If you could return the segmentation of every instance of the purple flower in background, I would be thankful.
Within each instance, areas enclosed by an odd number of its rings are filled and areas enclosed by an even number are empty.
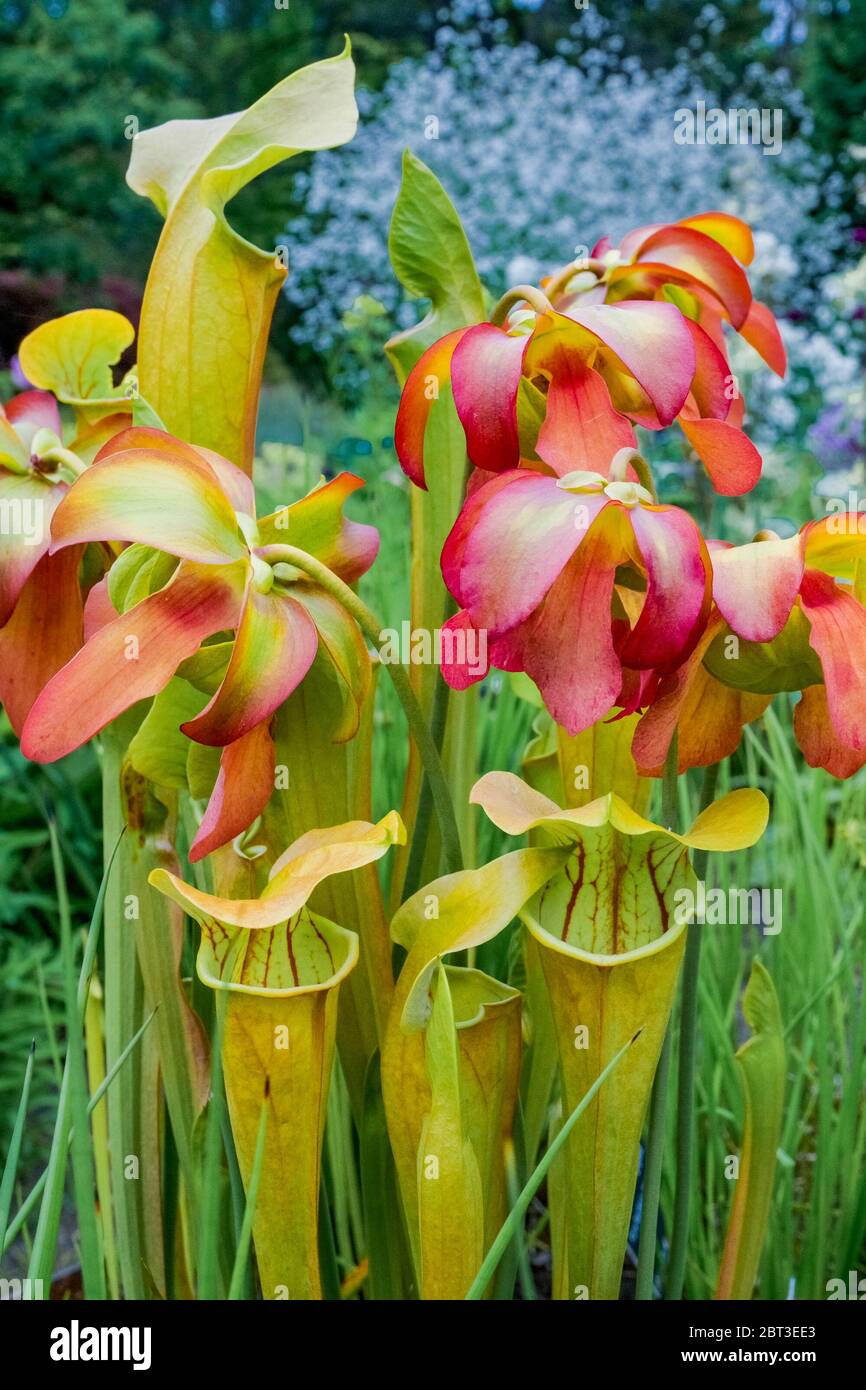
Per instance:
[[[18,355],[16,353],[11,359],[9,368],[13,384],[20,391],[30,389],[32,385],[22,371]]]
[[[845,403],[838,403],[824,410],[808,434],[819,463],[827,471],[851,469],[863,455],[863,422],[855,420]]]

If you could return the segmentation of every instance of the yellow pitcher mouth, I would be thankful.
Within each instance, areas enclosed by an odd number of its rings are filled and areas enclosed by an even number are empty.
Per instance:
[[[686,931],[688,924],[685,920],[678,922],[671,919],[671,925],[653,940],[639,947],[616,953],[600,953],[590,952],[561,939],[543,927],[529,908],[525,908],[519,915],[532,936],[543,946],[558,953],[594,966],[610,968],[634,963],[655,955],[672,945]]]

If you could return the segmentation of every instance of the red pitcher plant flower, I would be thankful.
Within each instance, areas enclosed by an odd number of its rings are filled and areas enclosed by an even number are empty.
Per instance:
[[[81,745],[136,702],[157,694],[203,643],[221,633],[234,632],[221,681],[201,713],[181,726],[193,741],[223,749],[219,777],[191,857],[197,858],[241,832],[260,812],[273,785],[273,745],[268,727],[272,716],[306,674],[321,643],[343,683],[362,694],[370,674],[366,648],[356,628],[335,600],[290,568],[261,558],[265,547],[289,536],[349,583],[359,577],[375,559],[379,537],[374,528],[347,520],[342,514],[345,501],[363,483],[344,473],[298,502],[256,522],[253,484],[238,468],[210,450],[193,448],[156,429],[132,428],[114,437],[66,496],[54,514],[52,555],[96,540],[132,543],[117,566],[142,564],[143,592],[131,586],[132,607],[119,613],[113,606],[110,579],[93,589],[87,603],[85,645],[42,691],[25,725],[21,748],[33,761],[50,762]],[[155,550],[169,558],[170,574],[152,565]]]
[[[27,713],[42,687],[74,654],[83,640],[81,591],[78,576],[83,549],[77,546],[59,554],[50,553],[52,516],[71,485],[111,435],[129,423],[129,415],[117,413],[83,425],[68,445],[64,444],[64,431],[56,396],[45,390],[26,390],[0,407],[0,700],[16,733],[20,736]]]
[[[697,365],[690,394],[678,417],[679,426],[706,468],[718,492],[732,494],[748,491],[760,475],[760,457],[741,429],[745,406],[728,364],[724,325],[728,322],[780,377],[786,373],[786,354],[772,310],[753,298],[745,268],[755,257],[751,230],[742,219],[715,210],[673,223],[647,225],[630,231],[615,248],[606,236],[594,246],[589,260],[568,267],[544,288],[559,308],[578,304],[649,300],[674,303],[681,309],[694,341]]]
[[[462,607],[449,626],[486,629],[490,662],[503,670],[524,671],[535,681],[553,718],[572,735],[590,726],[618,703],[638,707],[643,673],[674,670],[689,654],[705,625],[710,599],[710,561],[699,528],[680,508],[655,504],[649,492],[637,483],[580,470],[558,478],[514,468],[480,487],[467,501],[443,549],[442,570],[449,589]],[[481,677],[457,663],[442,666],[447,681],[458,689]]]
[[[718,761],[737,748],[744,724],[759,716],[779,691],[802,691],[794,716],[795,737],[809,765],[823,767],[837,777],[847,778],[866,763],[866,736],[861,719],[866,693],[866,621],[860,565],[866,560],[866,535],[860,514],[850,513],[806,524],[797,534],[784,540],[767,530],[746,546],[711,542],[714,605],[707,626],[690,658],[679,671],[663,677],[635,735],[633,750],[641,770],[658,770],[676,728],[679,732],[678,747],[681,768]]]
[[[131,323],[113,310],[79,310],[40,325],[25,337],[19,348],[19,360],[27,380],[38,389],[24,391],[0,408],[0,701],[19,737],[28,711],[45,682],[74,655],[82,641],[82,598],[79,584],[80,546],[59,554],[50,554],[52,516],[70,486],[111,436],[131,423],[123,388],[113,386],[111,368],[135,337]],[[67,407],[75,421],[68,444],[58,402]]]
[[[418,486],[424,487],[424,438],[431,405],[443,383],[450,379],[455,405],[466,435],[468,456],[477,469],[498,472],[540,460],[558,474],[577,467],[603,473],[619,448],[634,447],[634,423],[655,431],[677,421],[720,494],[739,495],[752,489],[761,473],[761,456],[741,429],[744,408],[728,365],[721,323],[728,321],[741,330],[777,371],[784,372],[784,351],[771,313],[753,301],[746,274],[728,246],[747,263],[753,252],[750,229],[737,219],[713,212],[669,228],[644,229],[627,237],[618,252],[600,242],[584,273],[578,264],[567,267],[539,290],[523,285],[505,295],[491,322],[454,330],[429,348],[408,376],[398,415],[395,443],[403,469]],[[634,269],[627,257],[651,256]],[[504,326],[495,321],[515,305]]]

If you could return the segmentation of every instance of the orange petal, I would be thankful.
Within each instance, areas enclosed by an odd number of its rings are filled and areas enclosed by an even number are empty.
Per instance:
[[[743,265],[750,265],[754,257],[754,242],[750,226],[741,219],[730,214],[717,211],[713,211],[680,220],[677,225],[688,227],[710,236],[722,246]]]
[[[183,660],[192,655],[206,637],[236,626],[240,596],[235,574],[204,566],[182,564],[166,587],[102,627],[50,681],[32,707],[22,733],[21,744],[24,755],[37,762],[51,762],[82,745],[135,702],[159,693]]]
[[[860,751],[866,750],[866,725],[863,718],[864,702],[866,698],[866,609],[828,576],[818,571],[806,570],[800,590],[802,607],[811,625],[810,644],[819,657],[824,675],[829,716],[837,739],[849,749]]]
[[[181,726],[186,736],[206,745],[223,746],[241,738],[273,714],[305,676],[315,656],[318,642],[317,630],[305,608],[294,599],[275,590],[261,595],[249,584],[229,664],[223,682],[201,714]]]
[[[724,496],[740,496],[750,491],[759,480],[762,468],[761,455],[746,435],[726,420],[710,419],[689,420],[680,415],[678,423],[703,464],[716,492]]]
[[[189,852],[189,862],[196,862],[245,831],[263,810],[274,787],[275,750],[267,721],[263,722],[244,736],[223,748],[218,776],[205,813]]]
[[[809,766],[823,768],[836,778],[847,779],[866,765],[866,749],[856,751],[840,740],[835,731],[830,715],[826,687],[821,684],[805,688],[794,712],[794,729],[796,740]]]
[[[410,372],[403,389],[396,419],[394,441],[398,458],[408,477],[419,487],[426,490],[424,454],[424,441],[429,414],[442,389],[450,380],[451,361],[455,348],[468,329],[462,328],[448,333],[427,349]]]
[[[777,375],[784,377],[787,364],[786,352],[775,317],[767,306],[760,302],[753,300],[746,321],[740,326],[739,333],[758,353]]]
[[[613,408],[606,382],[574,351],[569,351],[564,343],[553,341],[548,353],[533,361],[533,367],[550,373],[546,414],[539,433],[536,448],[539,457],[560,476],[575,470],[598,472],[607,477],[611,461],[620,448],[636,448],[634,431],[629,421]]]
[[[43,556],[22,590],[11,618],[0,631],[0,698],[15,732],[20,738],[27,715],[38,695],[54,674],[70,660],[83,643],[82,602],[78,576],[82,550],[76,546],[56,556]]]

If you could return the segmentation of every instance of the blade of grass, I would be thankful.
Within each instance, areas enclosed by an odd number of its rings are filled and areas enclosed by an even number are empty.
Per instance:
[[[244,1297],[247,1283],[248,1263],[252,1229],[262,1169],[267,1126],[268,1109],[269,1081],[266,1077],[265,1090],[254,1155],[253,1165],[246,1197],[246,1204],[237,1244],[234,1263],[231,1275],[228,1293],[228,1300],[238,1300]]]
[[[11,1223],[9,1224],[0,1254],[4,1254],[9,1248],[37,1203],[52,1175],[51,1158],[49,1164],[36,1182]],[[104,1081],[90,1099],[88,1113],[94,1109],[109,1089],[112,1082],[128,1058],[140,1041],[154,1017],[155,1010],[148,1017],[127,1045],[113,1066],[107,1073]],[[67,1134],[67,1149],[72,1137],[70,1130]],[[64,1103],[63,1094],[60,1103]]]
[[[95,1167],[92,1136],[88,1116],[88,1093],[82,1020],[77,998],[73,936],[64,862],[55,821],[52,815],[48,824],[59,912],[65,984],[67,1056],[69,1070],[70,1116],[73,1127],[71,1150],[73,1181],[79,1236],[83,1285],[86,1298],[104,1300],[106,1296],[105,1266],[96,1205]]]
[[[574,1127],[605,1081],[640,1035],[640,1029],[612,1058],[569,1116],[537,1165],[503,1223],[466,1295],[466,1301],[477,1301],[481,1299],[504,1253],[520,1229],[530,1204],[541,1183]]]
[[[222,1127],[225,1107],[222,1065],[222,1044],[227,997],[221,990],[216,996],[215,1021],[212,1053],[211,1090],[206,1122],[201,1190],[197,1281],[197,1296],[199,1300],[219,1298],[219,1244],[222,1198],[221,1163],[223,1146]]]
[[[110,1170],[108,1150],[107,1107],[104,1101],[92,1109],[92,1127],[97,1192],[101,1222],[102,1238],[109,1292],[113,1302],[120,1298],[119,1270],[114,1233],[113,1210],[110,1187]],[[84,1018],[88,1086],[92,1095],[105,1078],[105,1059],[102,992],[98,977],[93,973]]]
[[[43,1282],[43,1287],[49,1286],[57,1241],[65,1186],[67,1158],[73,1121],[71,1087],[71,1054],[68,1053],[61,1084],[56,1121],[45,1179],[46,1195],[41,1207],[29,1263],[29,1277]],[[72,994],[73,1014],[66,1017],[71,1036],[80,1036],[86,999],[101,926],[110,868],[122,837],[118,836],[106,867],[94,907],[79,975],[77,991]],[[49,827],[53,834],[52,847],[56,874],[59,866],[62,874],[62,861],[58,861],[59,843],[55,852],[56,831],[53,827],[53,820],[49,817]],[[82,1080],[84,1076],[82,1051]]]
[[[5,1249],[5,1241],[8,1221],[27,1111],[36,1049],[35,1038],[30,1045],[22,1089],[0,1188],[0,1250]]]

